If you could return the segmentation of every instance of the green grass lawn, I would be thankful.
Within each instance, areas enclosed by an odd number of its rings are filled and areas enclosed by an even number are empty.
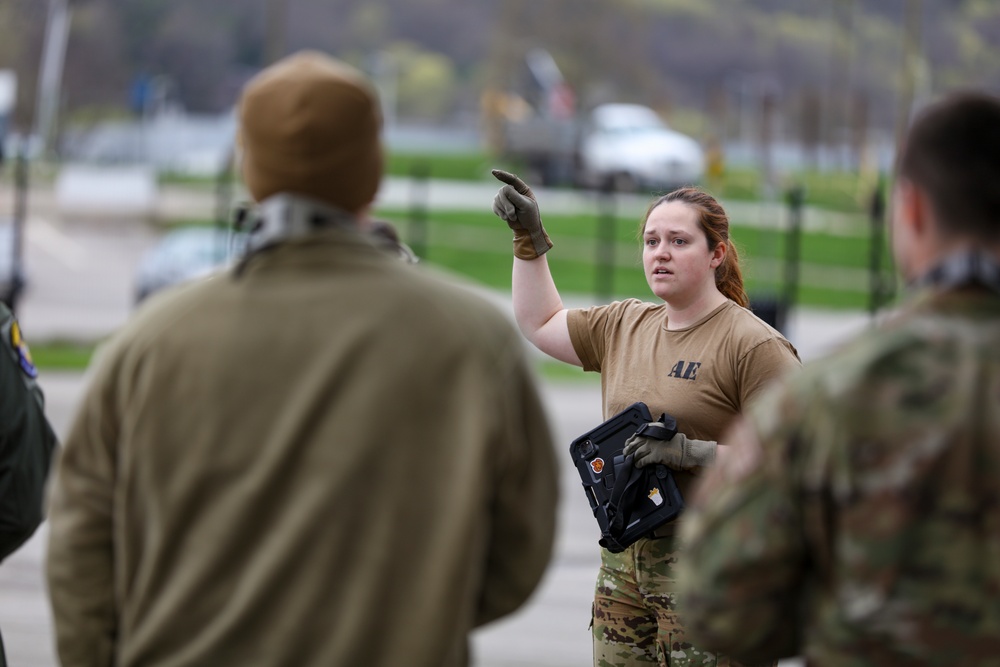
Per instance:
[[[864,213],[868,210],[874,190],[880,186],[885,193],[887,184],[880,183],[877,174],[849,171],[831,171],[803,170],[778,176],[777,191],[772,196],[783,200],[788,189],[794,186],[803,187],[805,205],[821,207],[828,210],[852,213]],[[399,177],[418,177],[465,181],[492,181],[490,168],[499,167],[518,173],[525,171],[522,164],[493,155],[486,150],[458,153],[408,153],[391,152],[386,154],[385,170],[387,175]],[[723,200],[758,201],[765,195],[764,178],[759,169],[746,166],[727,166],[721,178],[702,184],[712,193]],[[217,186],[218,176],[195,176],[173,173],[164,173],[160,175],[160,183],[212,187]]]
[[[391,176],[431,178],[439,179],[469,181],[489,180],[493,178],[490,171],[497,163],[497,159],[486,152],[443,154],[437,155],[405,153],[401,154],[388,154],[385,167],[386,173]]]
[[[887,185],[879,181],[877,175],[845,171],[840,172],[805,170],[780,176],[776,197],[784,200],[790,188],[797,186],[802,188],[805,204],[833,211],[864,214],[868,212],[874,192],[879,187],[885,194]],[[724,176],[716,182],[705,182],[706,188],[722,200],[759,201],[764,191],[764,179],[759,170],[746,167],[727,168]]]
[[[613,228],[614,266],[602,265],[601,252],[607,245],[600,242],[599,220],[594,216],[546,215],[545,226],[555,245],[548,257],[557,285],[564,294],[588,294],[605,298],[651,298],[642,270],[636,219],[618,218]],[[380,210],[378,215],[396,223],[403,240],[419,239],[418,252],[426,262],[466,276],[487,286],[503,290],[510,290],[511,258],[511,234],[506,225],[489,212],[432,212],[422,230],[414,227],[403,210]],[[861,226],[858,236],[804,231],[801,236],[799,273],[801,277],[796,294],[798,304],[817,307],[862,309],[868,307],[871,240]],[[747,291],[752,295],[772,295],[782,292],[787,269],[785,265],[788,237],[786,231],[734,224],[731,233],[740,255]],[[889,272],[888,257],[884,249],[881,258],[884,275]]]
[[[600,299],[634,297],[651,298],[641,267],[641,248],[638,237],[638,219],[627,217],[616,217],[609,238],[613,238],[613,265],[606,264],[606,245],[601,220],[595,215],[552,215],[545,215],[545,226],[556,248],[547,256],[559,289],[567,294],[591,295]],[[511,259],[511,233],[505,224],[488,211],[431,211],[424,222],[414,223],[406,210],[380,209],[375,214],[395,224],[401,236],[425,262],[468,277],[484,285],[505,291],[510,289]],[[798,305],[846,309],[868,308],[872,242],[862,216],[858,215],[854,235],[819,232],[801,233],[799,283],[795,294]],[[761,228],[735,219],[730,232],[739,253],[747,292],[752,296],[782,294],[787,273],[788,235],[783,229]],[[885,240],[880,257],[883,276],[891,279],[892,272]],[[213,224],[210,220],[185,220],[170,225]]]
[[[866,214],[876,188],[887,192],[887,184],[877,174],[852,171],[833,171],[809,169],[778,175],[777,191],[771,196],[783,200],[791,187],[801,187],[806,205],[840,212]],[[404,177],[420,177],[470,181],[492,181],[490,168],[499,167],[518,173],[524,166],[482,151],[457,154],[391,154],[387,157],[386,170],[389,175]],[[707,181],[702,185],[722,200],[760,201],[765,193],[764,177],[758,168],[742,166],[727,166],[722,178],[713,182]]]
[[[92,360],[96,346],[80,343],[54,342],[38,344],[31,346],[32,359],[42,375],[49,371],[84,372]],[[550,359],[545,358],[535,360],[536,373],[544,379],[559,382],[592,382],[599,383],[600,377],[595,373],[586,373],[580,368]]]
[[[870,299],[868,287],[871,241],[866,230],[865,212],[874,185],[856,173],[807,172],[784,178],[786,184],[800,183],[805,189],[805,204],[846,215],[853,234],[801,233],[799,284],[795,293],[796,305],[831,308],[867,309]],[[613,261],[609,266],[602,220],[596,215],[553,215],[545,215],[545,225],[556,246],[548,257],[557,284],[564,295],[572,294],[595,300],[634,297],[653,300],[641,269],[638,218],[621,216],[614,220],[611,231]],[[469,278],[488,287],[509,292],[511,268],[511,231],[484,206],[484,210],[466,212],[431,211],[422,228],[410,220],[407,210],[382,209],[376,214],[395,223],[403,239],[412,244],[425,262]],[[747,290],[752,298],[768,298],[783,293],[787,235],[782,229],[763,229],[734,217],[731,233],[740,255]],[[432,178],[493,181],[488,170],[497,165],[517,171],[517,165],[505,164],[484,152],[446,155],[387,155],[387,173],[398,176],[425,175]],[[40,369],[85,369],[90,361],[94,346],[57,342],[32,347],[33,358]],[[723,181],[707,188],[726,202],[761,199],[760,175],[753,169],[728,169]],[[556,379],[590,377],[578,369],[556,362],[543,362],[539,370],[544,376]],[[163,182],[212,186],[215,179],[165,175]],[[170,227],[194,224],[213,225],[212,219],[168,221]],[[892,277],[886,248],[881,252],[882,276]]]
[[[600,385],[600,374],[592,372],[585,372],[582,368],[551,359],[541,359],[536,362],[536,371],[544,379],[555,382],[567,382],[571,383],[588,382]]]
[[[599,242],[601,221],[596,216],[546,215],[545,225],[556,246],[548,256],[556,282],[562,293],[597,301],[631,297],[653,300],[642,271],[636,218],[617,217],[612,228],[614,264],[601,264],[607,245]],[[419,232],[425,242],[421,255],[424,262],[470,278],[485,286],[510,291],[511,264],[511,231],[489,211],[430,213],[423,230],[416,229],[404,210],[379,210],[376,214],[395,223],[404,241],[413,239]],[[797,305],[828,308],[863,309],[869,306],[868,271],[871,241],[860,225],[858,235],[805,232],[801,234],[801,280],[794,297]],[[771,298],[783,293],[782,280],[785,272],[786,232],[776,229],[764,229],[736,222],[732,228],[732,236],[740,253],[746,288],[752,299]],[[65,342],[32,345],[33,360],[42,371],[49,369],[83,370],[89,365],[94,346]],[[578,369],[553,361],[540,364],[541,375],[556,380],[591,377]],[[212,224],[208,221],[191,221],[185,224]],[[889,266],[883,250],[883,267]]]
[[[34,344],[30,348],[33,362],[40,371],[51,370],[71,370],[82,371],[87,368],[92,358],[95,346],[91,344],[56,341],[48,343]]]
[[[863,174],[853,171],[823,171],[808,169],[778,176],[776,196],[783,199],[788,189],[794,186],[803,188],[805,204],[830,210],[852,213],[865,213],[870,205],[872,195],[878,186],[885,190],[885,183],[879,183],[876,174]],[[466,181],[492,180],[490,169],[497,166],[516,172],[523,169],[522,165],[492,155],[486,151],[455,154],[391,154],[387,157],[386,170],[389,175],[409,177],[417,176]],[[764,179],[759,169],[742,166],[727,166],[723,177],[716,182],[705,182],[705,186],[717,196],[725,200],[759,201],[764,193]]]

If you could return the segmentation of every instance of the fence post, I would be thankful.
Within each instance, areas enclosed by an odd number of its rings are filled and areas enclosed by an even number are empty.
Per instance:
[[[214,257],[217,262],[221,262],[228,258],[231,251],[230,236],[230,231],[233,227],[233,198],[235,146],[229,146],[226,151],[222,162],[216,174],[215,185],[215,230]]]
[[[424,160],[418,160],[412,166],[410,171],[411,177],[409,226],[408,235],[408,244],[416,256],[423,260],[428,256],[427,223],[428,195],[430,168]]]
[[[891,291],[884,278],[882,268],[882,259],[884,252],[886,203],[883,188],[883,180],[880,175],[870,201],[869,212],[871,226],[870,249],[870,279],[869,312],[873,319],[880,308],[888,301]]]
[[[792,186],[788,191],[787,198],[789,213],[789,226],[785,241],[785,264],[783,292],[779,309],[783,311],[780,317],[783,321],[785,316],[796,306],[798,294],[801,245],[801,236],[803,220],[803,211],[805,190],[801,184]]]
[[[23,287],[23,237],[27,214],[27,203],[29,183],[29,165],[26,155],[26,139],[21,140],[15,160],[15,171],[14,175],[15,189],[14,208],[12,226],[12,254],[10,284],[9,292],[5,297],[6,302],[12,312],[16,312],[16,306]]]
[[[601,189],[598,195],[598,227],[596,239],[596,257],[595,294],[600,302],[609,302],[613,298],[614,290],[615,251],[616,244],[615,235],[617,201],[612,187],[606,187]]]

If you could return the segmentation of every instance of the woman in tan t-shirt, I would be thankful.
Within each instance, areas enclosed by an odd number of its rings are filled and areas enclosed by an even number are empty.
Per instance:
[[[506,184],[496,196],[492,210],[514,230],[513,302],[515,317],[524,335],[538,348],[554,358],[601,374],[605,419],[638,401],[645,402],[654,416],[664,411],[677,419],[678,434],[668,441],[634,438],[625,447],[639,467],[659,462],[672,468],[683,494],[703,467],[731,453],[716,442],[726,426],[760,388],[788,370],[799,366],[798,354],[783,336],[750,312],[735,247],[729,237],[729,218],[715,199],[698,188],[682,188],[653,201],[642,219],[643,270],[657,303],[631,299],[585,309],[565,309],[544,255],[553,246],[542,226],[534,194],[518,177],[495,169],[494,175]],[[735,661],[700,650],[686,641],[675,604],[673,570],[677,552],[674,520],[617,554],[603,549],[593,608],[594,665],[621,667],[648,665],[736,665]]]

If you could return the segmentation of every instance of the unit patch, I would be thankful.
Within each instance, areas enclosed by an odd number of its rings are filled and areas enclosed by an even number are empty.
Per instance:
[[[22,338],[18,323],[15,321],[11,323],[9,344],[15,353],[18,363],[21,369],[28,377],[33,379],[37,377],[37,369],[33,363],[28,345]]]

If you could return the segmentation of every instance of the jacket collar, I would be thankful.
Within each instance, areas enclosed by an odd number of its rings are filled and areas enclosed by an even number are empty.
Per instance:
[[[945,259],[912,283],[913,288],[934,288],[940,290],[950,290],[965,286],[977,284],[985,287],[1000,295],[1000,258],[982,251],[971,250],[953,254]]]
[[[277,244],[311,235],[319,231],[337,227],[355,230],[359,228],[358,218],[351,213],[310,198],[294,194],[282,193],[261,201],[256,208],[243,215],[237,222],[238,228],[245,229],[248,234],[246,252],[247,256]]]

